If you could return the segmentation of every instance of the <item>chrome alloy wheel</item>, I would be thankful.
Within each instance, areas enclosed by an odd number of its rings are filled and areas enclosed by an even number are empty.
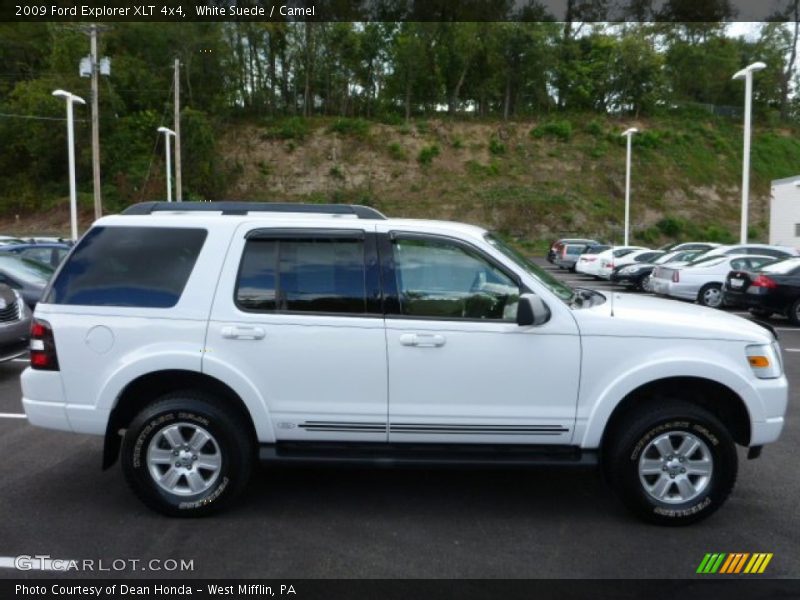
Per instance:
[[[198,494],[206,491],[213,486],[219,475],[222,465],[222,457],[219,446],[213,436],[205,429],[193,423],[181,422],[166,426],[155,434],[148,445],[147,456],[147,463],[152,480],[162,489],[172,494],[186,496]]]
[[[691,433],[680,431],[673,431],[654,438],[646,447],[640,456],[638,467],[640,481],[646,492],[655,500],[670,504],[677,504],[691,501],[704,492],[710,483],[713,471],[713,458],[706,443]]]

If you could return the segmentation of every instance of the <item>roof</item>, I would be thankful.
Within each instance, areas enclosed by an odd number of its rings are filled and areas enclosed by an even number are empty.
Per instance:
[[[780,179],[772,180],[771,184],[773,185],[789,184],[794,183],[800,183],[800,175],[789,177]]]

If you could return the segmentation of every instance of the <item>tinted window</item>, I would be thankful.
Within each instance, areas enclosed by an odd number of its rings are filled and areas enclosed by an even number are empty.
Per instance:
[[[46,301],[54,304],[164,308],[177,304],[208,233],[202,229],[140,227],[95,227],[84,236],[56,279]]]
[[[634,258],[634,262],[640,262],[644,263],[649,262],[659,257],[664,253],[660,252],[657,252],[646,252],[639,255]]]
[[[286,311],[364,314],[366,310],[365,258],[363,239],[351,238],[315,238],[304,237],[295,239],[251,239],[246,243],[236,290],[236,302],[242,309],[257,311]]]
[[[43,263],[50,265],[52,256],[52,249],[48,248],[32,248],[23,251],[20,253],[23,257]]]
[[[446,319],[489,319],[515,321],[519,289],[512,279],[477,253],[460,245],[446,241],[422,239],[395,239],[393,245],[400,313],[407,316],[436,317]]]

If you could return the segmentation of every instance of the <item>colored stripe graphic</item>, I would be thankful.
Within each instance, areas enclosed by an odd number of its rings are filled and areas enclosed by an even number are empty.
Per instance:
[[[764,573],[768,565],[774,556],[773,553],[706,553],[700,564],[697,568],[696,573],[701,574],[760,574]]]

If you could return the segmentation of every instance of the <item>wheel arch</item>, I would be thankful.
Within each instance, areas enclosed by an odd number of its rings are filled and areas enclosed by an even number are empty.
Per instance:
[[[142,374],[128,383],[119,394],[109,416],[105,434],[102,468],[107,469],[115,463],[119,455],[121,444],[121,433],[141,409],[155,399],[166,394],[182,390],[198,390],[218,398],[242,416],[249,425],[248,435],[257,441],[258,437],[252,413],[238,392],[225,383],[214,377],[197,371],[174,369],[167,369]]]
[[[701,407],[715,415],[726,427],[737,444],[748,447],[751,436],[751,418],[746,404],[739,394],[726,385],[715,380],[694,376],[675,376],[654,380],[639,386],[627,394],[617,405],[612,412],[603,431],[600,446],[602,450],[614,437],[619,427],[631,413],[641,408],[645,404],[657,403],[668,398],[679,398]]]

